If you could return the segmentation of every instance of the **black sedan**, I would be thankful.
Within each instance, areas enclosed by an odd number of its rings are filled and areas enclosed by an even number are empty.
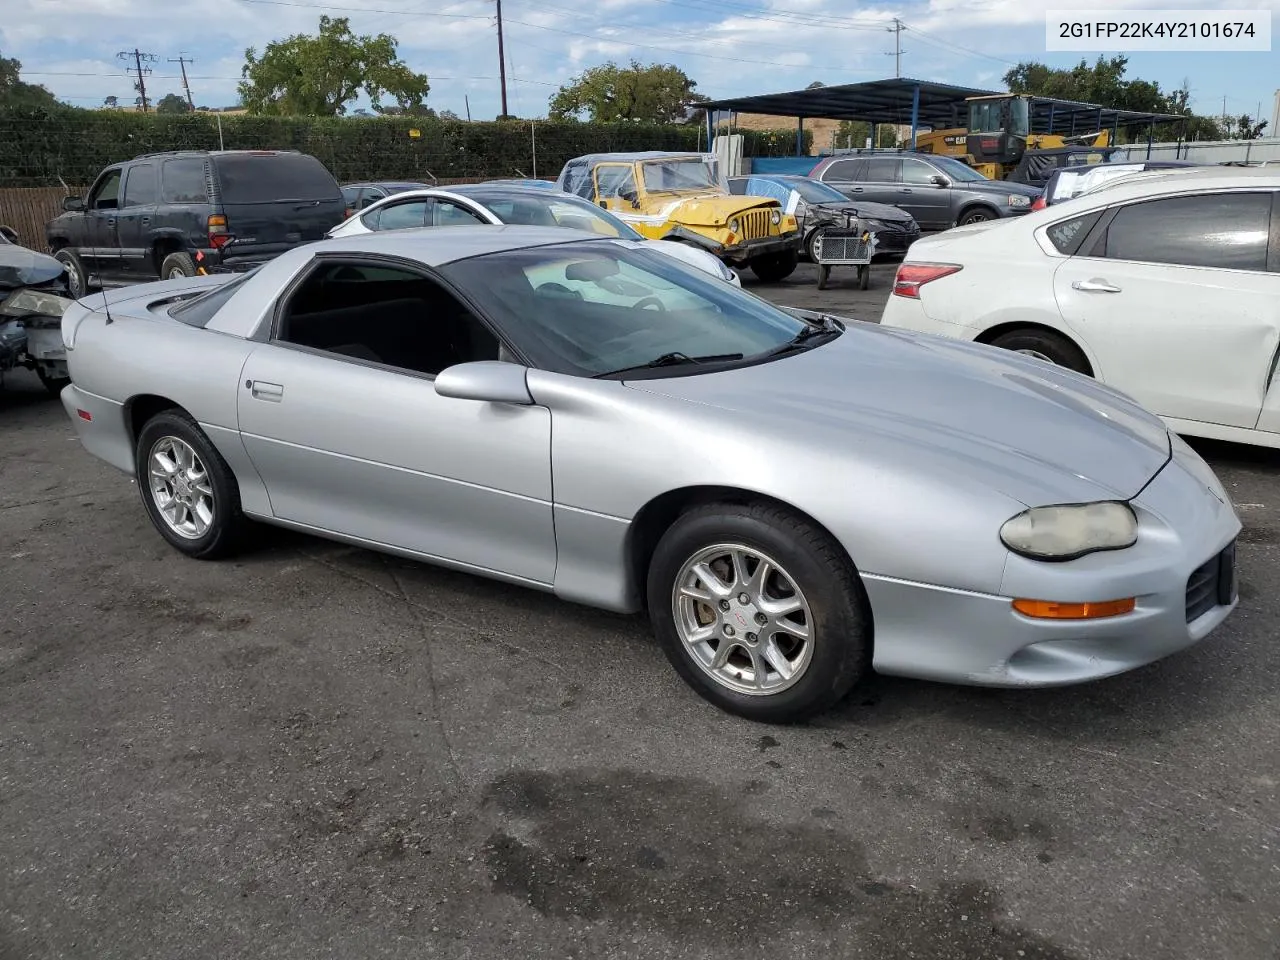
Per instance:
[[[828,185],[803,176],[776,174],[754,174],[728,178],[728,186],[731,193],[739,195],[764,196],[778,199],[785,210],[796,216],[803,238],[802,250],[808,259],[813,260],[812,243],[825,214],[853,214],[877,236],[876,257],[904,255],[911,244],[920,237],[920,227],[910,213],[892,205],[851,199]]]

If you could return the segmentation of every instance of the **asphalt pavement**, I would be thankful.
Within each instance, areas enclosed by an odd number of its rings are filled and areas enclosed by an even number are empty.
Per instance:
[[[1240,546],[1242,606],[1204,643],[1150,667],[1093,685],[1047,691],[995,691],[873,677],[833,712],[799,729],[760,726],[717,712],[683,685],[649,637],[645,624],[491,582],[280,531],[238,561],[206,564],[180,557],[151,530],[132,482],[83,452],[60,406],[22,373],[0,389],[0,959],[459,958],[837,958],[1275,960],[1280,956],[1280,568],[1280,452],[1197,443],[1224,481],[1246,524]],[[820,295],[808,266],[778,287],[746,286],[783,301],[878,320],[893,267],[877,268],[868,292],[845,284]]]

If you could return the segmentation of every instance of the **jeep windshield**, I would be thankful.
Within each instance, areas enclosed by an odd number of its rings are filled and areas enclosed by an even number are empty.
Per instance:
[[[695,157],[646,161],[642,163],[643,179],[646,191],[652,193],[691,190],[721,190],[715,160]]]

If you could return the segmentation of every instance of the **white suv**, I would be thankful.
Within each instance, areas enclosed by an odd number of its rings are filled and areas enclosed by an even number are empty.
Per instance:
[[[956,229],[914,242],[899,270],[881,324],[978,342],[1030,354],[1090,376],[1131,396],[1183,434],[1280,447],[1280,219],[1280,170],[1209,167],[1113,181],[1094,191],[1021,218]]]

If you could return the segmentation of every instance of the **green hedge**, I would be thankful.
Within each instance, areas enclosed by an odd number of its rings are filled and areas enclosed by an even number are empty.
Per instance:
[[[69,108],[55,112],[0,110],[0,187],[57,185],[60,178],[70,185],[86,185],[106,165],[145,153],[184,149],[295,149],[317,156],[339,180],[501,177],[534,174],[534,148],[536,143],[536,174],[544,178],[554,178],[568,159],[585,153],[656,149],[689,150],[704,147],[704,127],[535,121],[532,135],[530,121],[471,122],[416,118],[288,118],[206,114],[162,115]],[[795,131],[744,131],[744,156],[783,156],[795,153]],[[805,149],[812,145],[812,134],[805,130]]]

